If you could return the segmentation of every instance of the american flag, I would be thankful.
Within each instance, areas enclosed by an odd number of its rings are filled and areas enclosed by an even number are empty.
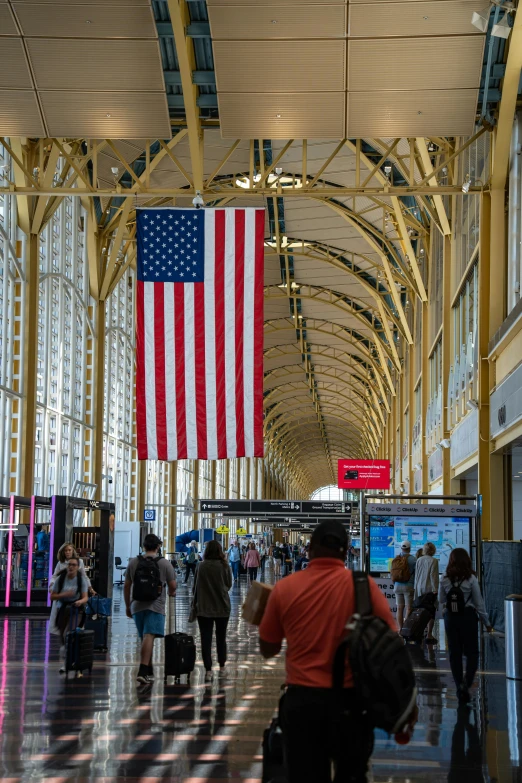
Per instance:
[[[216,459],[263,455],[263,377],[264,209],[196,209],[152,208],[137,210],[137,259],[136,406],[138,458],[166,460],[187,459]]]

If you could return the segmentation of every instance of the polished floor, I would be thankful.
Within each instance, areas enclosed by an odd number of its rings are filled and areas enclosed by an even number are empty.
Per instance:
[[[58,670],[58,640],[47,635],[47,621],[0,617],[1,653],[0,684],[0,775],[3,781],[121,781],[153,783],[159,779],[188,783],[261,783],[261,755],[260,738],[273,713],[284,674],[282,656],[265,663],[257,653],[257,630],[246,625],[239,616],[246,585],[233,589],[233,611],[229,628],[229,661],[225,677],[216,670],[212,683],[206,683],[200,658],[190,684],[166,684],[160,676],[150,691],[140,693],[136,686],[137,639],[133,624],[125,616],[120,588],[115,587],[114,612],[109,654],[98,654],[92,676],[66,682]],[[482,781],[522,781],[522,684],[505,680],[503,638],[484,638],[480,674],[470,707],[459,707],[454,693],[442,634],[440,649],[413,649],[419,688],[419,721],[412,741],[403,747],[379,732],[369,779],[381,783],[425,781],[471,783]],[[188,630],[189,589],[181,585],[170,609],[171,631],[177,618],[178,630]],[[155,653],[156,673],[162,675],[162,645],[157,641]]]

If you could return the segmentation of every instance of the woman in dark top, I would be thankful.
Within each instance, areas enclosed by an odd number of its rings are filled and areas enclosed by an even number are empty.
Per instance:
[[[205,680],[210,680],[212,665],[211,651],[214,623],[216,630],[216,642],[218,661],[220,669],[224,668],[227,657],[226,634],[231,608],[229,594],[232,584],[232,575],[231,570],[225,558],[221,545],[213,539],[206,544],[203,561],[198,564],[195,583],[195,606],[201,639],[202,654],[206,672]]]

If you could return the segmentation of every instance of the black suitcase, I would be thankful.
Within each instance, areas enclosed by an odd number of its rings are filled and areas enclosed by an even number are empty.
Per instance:
[[[194,637],[183,633],[173,633],[165,636],[165,656],[164,677],[165,681],[168,676],[173,676],[178,679],[185,673],[189,678],[195,667],[196,655],[196,649]]]
[[[103,652],[107,652],[108,648],[107,644],[108,636],[108,617],[104,615],[98,615],[93,617],[89,616],[86,619],[84,626],[85,630],[92,631],[94,635],[94,650]]]
[[[66,679],[68,679],[69,671],[74,671],[77,678],[83,676],[83,671],[88,670],[91,674],[94,658],[94,632],[77,627],[73,631],[73,617],[76,616],[76,625],[78,625],[79,613],[77,608],[75,616],[71,606],[70,619],[70,630],[66,633],[65,640],[65,667]]]
[[[427,610],[419,607],[418,609],[414,609],[406,620],[400,633],[403,638],[407,641],[419,643],[422,641],[425,629],[432,618],[432,614]]]
[[[286,783],[287,780],[285,772],[283,757],[283,753],[282,734],[279,725],[278,719],[274,718],[270,727],[264,730],[262,747],[263,753],[262,783]]]

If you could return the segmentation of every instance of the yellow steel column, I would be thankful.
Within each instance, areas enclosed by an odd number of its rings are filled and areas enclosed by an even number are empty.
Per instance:
[[[442,388],[443,392],[442,409],[442,425],[443,439],[449,439],[451,434],[448,425],[447,394],[452,355],[451,340],[451,281],[453,261],[452,249],[453,250],[452,242],[449,236],[444,236],[443,253],[443,318],[442,341]],[[451,480],[450,449],[444,448],[442,452],[443,488],[443,494],[451,494]]]
[[[427,301],[422,303],[421,368],[421,408],[422,468],[422,493],[428,493],[429,488],[428,457],[426,439],[426,425],[427,411],[430,393],[429,364],[429,303]]]
[[[487,193],[482,193],[480,203],[480,227],[478,305],[478,394],[479,414],[478,473],[478,491],[483,497],[482,520],[482,536],[486,539],[492,539],[490,448],[489,431],[489,366],[488,357],[490,301],[489,289],[490,275],[491,240],[493,233],[491,223],[492,214],[491,207],[491,196]]]
[[[96,359],[94,364],[95,380],[93,385],[94,397],[93,403],[94,421],[93,441],[91,441],[91,457],[93,461],[92,473],[94,482],[97,486],[95,496],[96,500],[102,500],[102,490],[103,482],[102,478],[103,450],[104,410],[104,382],[105,360],[105,335],[106,331],[105,316],[105,302],[100,301],[97,308],[96,319]],[[144,513],[141,507],[139,513]]]
[[[28,255],[25,304],[23,316],[25,327],[25,351],[23,373],[23,395],[21,416],[18,421],[21,427],[22,447],[21,453],[22,465],[22,481],[21,494],[27,497],[33,495],[36,421],[37,356],[38,336],[39,261],[38,247],[39,241],[38,235],[30,234],[27,243]]]
[[[172,461],[169,465],[170,474],[169,479],[170,483],[169,492],[169,502],[171,506],[168,510],[168,551],[172,553],[175,551],[175,541],[177,534],[177,509],[174,507],[177,503],[177,461]]]

